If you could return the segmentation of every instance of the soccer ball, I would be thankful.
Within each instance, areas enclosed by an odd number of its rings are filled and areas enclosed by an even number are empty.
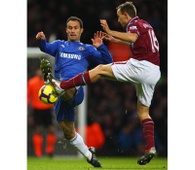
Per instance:
[[[50,85],[43,85],[40,89],[38,93],[38,95],[41,101],[46,104],[52,104],[56,102],[58,98],[58,97],[55,92],[54,87]]]

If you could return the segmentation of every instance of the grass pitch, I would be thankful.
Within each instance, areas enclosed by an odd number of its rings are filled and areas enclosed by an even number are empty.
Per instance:
[[[28,157],[27,160],[27,170],[91,170],[95,169],[108,170],[167,170],[167,158],[159,158],[157,157],[152,159],[151,162],[145,165],[138,165],[137,162],[137,158],[117,157],[98,157],[98,158],[102,165],[102,168],[95,168],[91,165],[84,159],[78,158],[42,158]]]

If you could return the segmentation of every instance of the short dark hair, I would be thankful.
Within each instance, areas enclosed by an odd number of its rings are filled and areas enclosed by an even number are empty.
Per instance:
[[[66,27],[67,25],[67,23],[70,21],[78,21],[80,23],[80,27],[83,28],[83,21],[79,18],[75,16],[72,16],[68,18],[66,22]]]
[[[129,16],[133,17],[137,16],[137,10],[134,4],[133,3],[133,2],[126,1],[125,3],[119,5],[116,9],[121,11],[122,15],[124,12],[127,12]]]

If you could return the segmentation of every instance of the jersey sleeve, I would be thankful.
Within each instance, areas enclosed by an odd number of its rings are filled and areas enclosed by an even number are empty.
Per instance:
[[[140,36],[144,34],[148,31],[149,27],[150,28],[152,27],[147,23],[142,20],[139,20],[139,22],[134,22],[128,26],[128,32],[132,33],[136,33],[139,37]]]
[[[113,62],[113,61],[112,57],[109,51],[105,45],[103,43],[102,45],[97,48],[97,49],[101,54],[102,58],[102,62],[104,62],[101,64],[107,64]]]
[[[95,47],[91,46],[90,51],[91,55],[92,54],[90,58],[90,61],[94,64],[107,64],[112,62],[113,60],[111,55],[107,48],[103,43],[102,45],[101,45],[96,49]]]
[[[140,35],[139,26],[135,24],[131,24],[133,25],[129,25],[128,30],[128,32],[132,33],[136,33],[139,37]]]
[[[40,49],[40,50],[53,56],[55,56],[56,52],[57,52],[57,48],[60,41],[59,40],[53,41],[55,42],[48,43],[46,42],[46,38],[45,40],[38,40],[37,43],[38,41],[38,45]]]

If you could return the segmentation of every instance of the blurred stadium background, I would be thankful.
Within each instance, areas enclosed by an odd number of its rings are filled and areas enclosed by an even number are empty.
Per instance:
[[[86,102],[87,106],[86,113],[86,124],[90,125],[95,122],[101,125],[105,137],[105,141],[101,148],[97,149],[98,155],[107,156],[136,156],[145,151],[141,133],[141,128],[137,117],[136,116],[136,99],[134,86],[128,83],[122,83],[105,80],[101,80],[96,83],[87,87],[87,93]],[[72,15],[80,17],[84,23],[84,32],[80,40],[84,43],[91,43],[91,37],[93,37],[93,33],[101,29],[98,19],[103,18],[107,19],[111,29],[123,31],[117,20],[115,7],[126,0],[60,0],[56,1],[52,0],[27,0],[27,43],[28,47],[27,62],[27,79],[31,78],[34,74],[37,67],[39,67],[39,60],[37,57],[41,55],[36,49],[37,45],[35,37],[38,31],[43,31],[45,34],[48,41],[52,41],[56,39],[66,39],[65,28],[65,22],[68,17]],[[159,151],[159,156],[166,157],[167,155],[167,0],[156,1],[154,0],[132,0],[137,7],[139,17],[145,19],[153,26],[160,44],[161,66],[162,75],[161,79],[157,84],[151,108],[151,115],[155,123],[155,137],[157,150]],[[54,117],[54,122],[56,126],[57,130],[58,141],[55,148],[55,155],[77,155],[75,149],[68,145],[63,139],[62,133]],[[124,60],[128,59],[130,53],[128,48],[119,46],[105,42],[114,58],[114,61]],[[27,126],[28,133],[27,136],[27,152],[28,156],[34,156],[31,139],[33,127],[32,116],[27,109],[28,113]],[[46,57],[53,63],[52,57],[41,53],[42,57]],[[79,117],[76,121],[79,122]]]

